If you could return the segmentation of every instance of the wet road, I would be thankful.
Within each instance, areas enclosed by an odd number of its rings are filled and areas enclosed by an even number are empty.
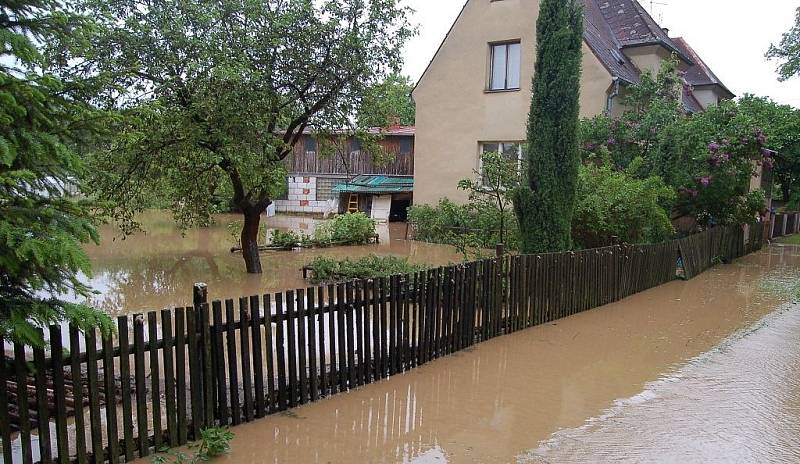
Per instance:
[[[439,265],[462,261],[461,255],[452,247],[405,240],[405,224],[378,225],[381,243],[374,245],[338,247],[316,250],[264,252],[261,257],[265,274],[249,275],[245,271],[242,255],[231,253],[230,249],[235,243],[227,225],[242,218],[237,215],[216,215],[216,225],[206,228],[198,228],[180,231],[167,211],[148,211],[138,217],[144,230],[123,239],[114,225],[106,225],[100,229],[102,241],[99,246],[87,246],[86,251],[92,263],[94,274],[89,283],[99,293],[91,299],[90,304],[114,315],[147,311],[191,304],[192,285],[197,282],[208,283],[210,299],[234,298],[306,287],[310,284],[302,279],[301,268],[316,256],[357,257],[371,254],[404,256],[417,263]],[[307,217],[278,216],[263,220],[269,229],[292,230],[311,235],[320,220]]]
[[[787,305],[800,287],[800,248],[776,246],[730,265],[717,267],[689,282],[674,282],[593,311],[491,341],[394,378],[237,428],[231,454],[221,459],[219,463],[371,463],[620,462],[797,462],[800,432],[800,390],[798,384],[800,308]]]

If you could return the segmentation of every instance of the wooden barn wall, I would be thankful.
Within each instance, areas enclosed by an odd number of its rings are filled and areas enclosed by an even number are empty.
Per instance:
[[[289,172],[295,174],[349,174],[353,175],[364,174],[389,175],[399,175],[412,176],[414,163],[414,141],[411,137],[411,152],[407,154],[400,154],[400,140],[404,137],[394,136],[389,136],[378,142],[386,151],[390,158],[385,164],[376,164],[369,153],[365,151],[350,152],[348,163],[349,167],[349,173],[340,155],[321,157],[314,151],[306,151],[306,135],[295,145],[293,154],[287,158]]]

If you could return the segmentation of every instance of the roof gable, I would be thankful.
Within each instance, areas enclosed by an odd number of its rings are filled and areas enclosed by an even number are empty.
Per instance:
[[[691,58],[694,63],[685,73],[685,79],[688,84],[694,86],[715,85],[721,87],[732,98],[736,95],[729,90],[713,72],[692,47],[682,37],[672,39],[675,44],[687,55]]]

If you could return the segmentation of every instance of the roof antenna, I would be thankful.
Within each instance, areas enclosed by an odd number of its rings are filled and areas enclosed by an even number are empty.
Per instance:
[[[654,0],[650,0],[650,12],[651,16],[655,16],[655,6],[668,6],[668,2],[661,2]],[[658,22],[659,24],[663,23],[663,11],[660,10],[658,14]]]

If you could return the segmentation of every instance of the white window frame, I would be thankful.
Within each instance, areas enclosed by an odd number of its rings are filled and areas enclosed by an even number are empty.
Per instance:
[[[479,142],[478,153],[478,171],[480,184],[483,185],[484,176],[483,171],[483,162],[482,158],[484,153],[488,153],[485,150],[485,146],[491,144],[498,144],[498,153],[505,154],[505,145],[517,145],[517,163],[518,173],[521,174],[523,165],[523,149],[524,141],[506,141],[502,142],[492,141]]]
[[[520,91],[521,79],[521,70],[522,52],[520,39],[501,42],[494,42],[489,44],[490,49],[489,56],[489,72],[487,86],[488,92]],[[505,66],[504,81],[502,87],[495,88],[494,83],[495,52],[498,47],[503,47],[505,54]],[[518,60],[517,76],[519,81],[517,87],[509,87],[508,83],[509,79],[509,50],[511,45],[518,45],[520,49]]]

